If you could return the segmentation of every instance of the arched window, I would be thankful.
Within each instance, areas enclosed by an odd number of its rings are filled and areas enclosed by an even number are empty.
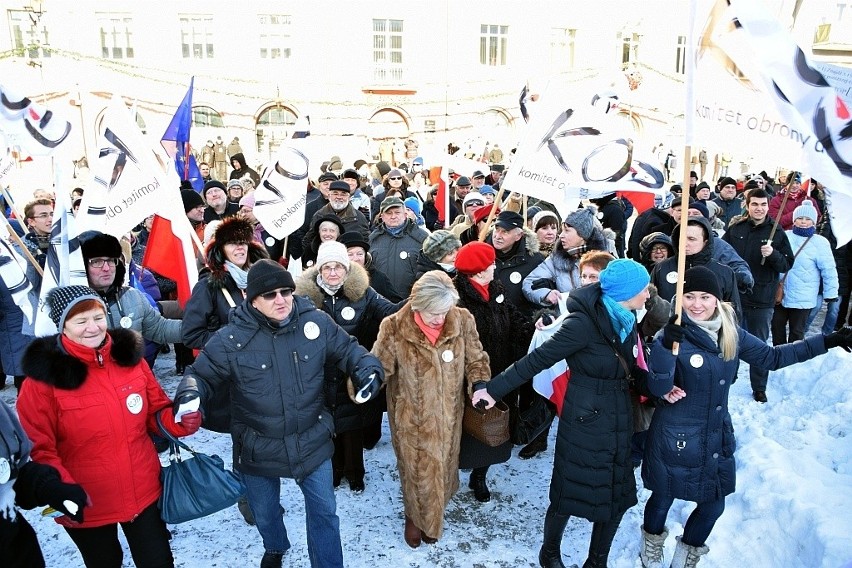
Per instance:
[[[279,105],[266,107],[259,115],[256,122],[256,130],[257,150],[260,155],[271,159],[284,140],[292,137],[297,116],[290,108]]]
[[[208,106],[193,106],[192,113],[192,126],[203,127],[212,127],[223,128],[224,126],[223,120],[221,114],[214,109]]]

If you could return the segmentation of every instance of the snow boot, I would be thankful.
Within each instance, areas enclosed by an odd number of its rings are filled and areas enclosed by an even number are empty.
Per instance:
[[[522,459],[529,459],[542,452],[547,451],[548,442],[549,429],[546,429],[537,437],[527,445],[522,448],[518,453],[518,457]]]
[[[584,563],[582,568],[607,568],[608,554],[590,553],[587,559]]]
[[[269,552],[265,552],[263,556],[260,564],[260,568],[281,568],[283,563],[283,554]]]
[[[684,544],[681,540],[681,537],[677,537],[677,544],[670,568],[695,568],[701,557],[709,552],[708,546],[692,546]]]
[[[646,532],[643,527],[640,526],[641,533],[643,538],[643,545],[640,553],[640,557],[643,568],[663,568],[663,563],[664,547],[665,541],[668,535],[668,531],[664,530],[662,534],[657,535]]]
[[[486,482],[486,473],[489,468],[474,468],[471,473],[469,481],[469,488],[473,490],[474,496],[478,502],[483,503],[489,502],[491,499],[491,494]]]
[[[552,513],[548,512],[545,517],[544,528],[544,540],[539,553],[539,563],[542,568],[566,568],[562,561],[561,554],[561,544],[563,533],[568,521],[569,516]]]

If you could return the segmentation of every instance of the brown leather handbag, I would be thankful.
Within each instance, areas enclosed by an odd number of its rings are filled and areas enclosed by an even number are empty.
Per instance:
[[[466,399],[462,424],[464,432],[481,442],[489,446],[494,447],[501,445],[509,440],[509,408],[503,401],[499,401],[489,409],[480,409],[473,406],[470,399]]]

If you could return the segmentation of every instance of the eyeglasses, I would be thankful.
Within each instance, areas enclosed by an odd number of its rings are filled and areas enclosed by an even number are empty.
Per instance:
[[[333,272],[336,273],[345,272],[345,267],[341,265],[337,264],[334,265],[328,264],[321,266],[321,272],[325,272],[329,273]]]
[[[88,263],[90,267],[98,269],[103,268],[106,263],[111,267],[115,267],[118,262],[118,258],[93,258],[88,260]]]
[[[388,179],[391,181],[400,180],[402,180],[402,177],[389,177]]]
[[[30,218],[39,219],[51,218],[54,216],[53,212],[44,212],[46,213],[42,213],[35,215],[34,215]]]
[[[261,298],[267,301],[274,301],[280,293],[281,297],[286,299],[292,295],[292,290],[288,289],[280,289],[260,294]]]

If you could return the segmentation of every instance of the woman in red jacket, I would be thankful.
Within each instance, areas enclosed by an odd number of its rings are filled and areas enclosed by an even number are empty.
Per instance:
[[[88,496],[87,507],[70,507],[58,520],[77,546],[87,567],[119,568],[122,564],[122,549],[117,536],[117,524],[121,525],[137,567],[170,567],[174,565],[168,532],[156,504],[161,492],[159,459],[148,433],[157,432],[156,415],[160,410],[163,424],[172,435],[182,436],[194,433],[201,424],[200,412],[184,415],[181,423],[175,424],[171,403],[142,357],[142,341],[138,333],[123,329],[107,330],[105,306],[95,291],[85,286],[64,286],[52,290],[47,298],[51,318],[60,330],[58,335],[35,339],[27,348],[22,363],[26,376],[17,403],[20,420],[33,445],[32,460],[58,469],[62,482],[80,484]]]

